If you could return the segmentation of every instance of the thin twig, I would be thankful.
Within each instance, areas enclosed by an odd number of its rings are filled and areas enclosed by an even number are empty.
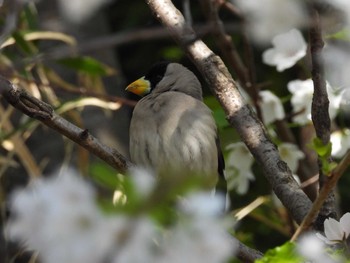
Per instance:
[[[119,32],[115,34],[111,34],[104,36],[96,37],[92,39],[88,39],[81,43],[79,43],[75,46],[60,45],[52,48],[46,51],[24,60],[18,61],[15,62],[16,67],[20,67],[24,65],[34,63],[59,59],[79,54],[85,54],[94,51],[132,43],[135,42],[139,43],[143,41],[147,41],[160,39],[169,38],[169,32],[162,27],[154,27],[150,28],[133,30],[131,31]],[[198,35],[202,36],[206,35],[212,31],[213,27],[206,25],[196,25],[194,27]],[[239,28],[237,22],[224,25],[227,32],[236,32]]]
[[[295,241],[301,233],[309,228],[313,223],[318,213],[324,202],[327,198],[329,194],[334,188],[338,181],[350,164],[350,150],[337,166],[331,173],[327,181],[323,186],[320,192],[311,209],[302,222],[292,237],[291,241]]]
[[[103,144],[90,134],[87,129],[83,130],[56,114],[50,105],[33,97],[24,90],[15,86],[9,81],[0,76],[0,93],[11,105],[30,117],[39,120],[47,126],[53,129],[75,142],[106,162],[120,172],[124,172],[133,165],[130,162],[116,150],[108,146]]]
[[[2,30],[0,33],[0,47],[2,44],[8,37],[16,28],[16,27],[18,20],[19,13],[22,9],[24,2],[20,0],[11,0],[4,3],[7,5],[8,9]]]
[[[261,100],[259,94],[260,89],[258,84],[257,86],[256,77],[255,63],[254,58],[253,49],[247,33],[246,26],[246,21],[244,16],[242,12],[231,2],[220,0],[216,0],[220,5],[230,12],[235,16],[240,19],[240,24],[243,48],[244,52],[244,56],[246,68],[246,75],[247,79],[246,84],[244,87],[253,100],[253,104],[256,110],[258,116],[262,121],[262,116],[260,104]]]
[[[311,111],[313,123],[317,137],[321,140],[324,145],[328,144],[330,140],[330,131],[331,125],[329,113],[329,102],[324,74],[324,68],[322,58],[322,52],[324,44],[322,36],[320,21],[318,12],[313,5],[311,8],[311,15],[313,22],[309,32],[312,67],[312,78],[314,86],[314,92],[312,102],[312,109]],[[336,218],[336,204],[334,192],[330,191],[328,197],[325,201],[323,206],[319,214],[319,218],[316,222],[315,229],[322,230],[323,228],[323,222],[325,218],[331,217]],[[325,180],[327,180],[323,172],[321,160],[320,157],[318,161],[319,167],[319,179],[320,187],[322,187]],[[329,158],[328,162],[331,162],[331,158]]]
[[[183,0],[182,2],[184,16],[186,17],[186,20],[189,25],[192,26],[193,22],[191,13],[190,0]]]
[[[238,79],[243,87],[249,92],[248,85],[250,88],[250,82],[248,78],[248,71],[246,67],[242,61],[232,40],[230,36],[226,34],[223,22],[221,20],[218,14],[219,2],[214,0],[208,0],[200,2],[205,10],[205,14],[206,14],[210,22],[213,26],[214,30],[212,31],[219,46],[221,51],[223,52],[223,57],[225,58],[236,74]]]

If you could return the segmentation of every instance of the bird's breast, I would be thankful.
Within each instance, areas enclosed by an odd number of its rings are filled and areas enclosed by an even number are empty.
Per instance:
[[[216,127],[215,122],[210,111],[204,103],[189,96],[178,94],[166,94],[148,100],[146,98],[140,101],[135,108],[131,122],[130,131],[130,153],[132,161],[139,165],[159,171],[165,168],[174,169],[181,171],[193,171],[197,173],[213,174],[217,173],[217,165],[218,160],[216,146]]]

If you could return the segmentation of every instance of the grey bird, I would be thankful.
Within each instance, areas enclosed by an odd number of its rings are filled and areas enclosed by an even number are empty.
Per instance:
[[[203,101],[201,84],[193,72],[178,63],[160,62],[152,67],[146,75],[127,86],[126,90],[134,93],[143,97],[134,108],[130,126],[130,154],[132,162],[141,167],[150,169],[159,174],[169,172],[186,174],[193,173],[207,177],[210,185],[214,186],[218,180],[218,174],[223,179],[224,161],[217,135],[217,128],[211,110],[205,105]]]

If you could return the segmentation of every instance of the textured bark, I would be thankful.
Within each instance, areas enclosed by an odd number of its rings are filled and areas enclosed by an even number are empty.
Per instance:
[[[311,11],[311,15],[313,20],[313,25],[310,30],[309,37],[310,35],[310,41],[312,65],[312,77],[314,85],[314,93],[312,103],[312,119],[317,137],[321,140],[324,145],[327,145],[330,141],[330,133],[331,123],[328,110],[329,108],[329,102],[324,74],[324,70],[322,58],[322,52],[324,44],[321,30],[319,16],[317,10],[313,8]],[[336,203],[334,191],[332,189],[328,194],[321,209],[318,217],[315,222],[315,228],[320,231],[323,231],[323,223],[325,219],[329,217],[336,218]],[[321,162],[319,159],[319,180],[321,189],[329,179],[323,172]],[[331,158],[329,158],[328,162],[332,162]]]

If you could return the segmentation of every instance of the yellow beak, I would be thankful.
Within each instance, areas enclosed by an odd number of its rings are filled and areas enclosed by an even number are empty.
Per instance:
[[[151,89],[150,82],[143,77],[141,77],[141,78],[133,82],[126,87],[126,91],[128,91],[140,96],[143,96],[149,93]]]

